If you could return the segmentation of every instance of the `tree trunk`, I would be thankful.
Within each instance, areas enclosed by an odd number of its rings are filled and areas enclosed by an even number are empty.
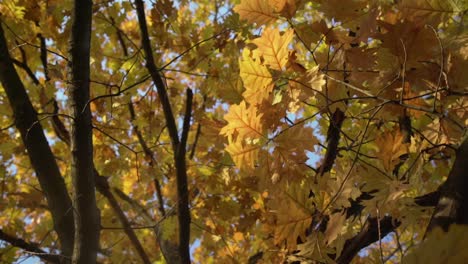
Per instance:
[[[440,187],[440,197],[432,218],[428,227],[428,231],[430,231],[436,227],[440,227],[447,232],[449,227],[452,224],[461,224],[468,225],[468,142],[468,138],[467,136],[457,150],[455,160],[446,182]]]
[[[0,80],[5,90],[15,117],[15,126],[19,131],[32,165],[37,176],[40,185],[45,195],[52,217],[54,224],[54,228],[57,233],[61,246],[62,256],[71,257],[73,249],[73,241],[74,229],[72,209],[72,203],[67,191],[65,183],[61,175],[54,156],[46,139],[41,125],[38,120],[36,112],[32,105],[24,86],[19,77],[14,67],[8,52],[7,44],[2,27],[0,25]]]
[[[74,205],[75,233],[73,259],[73,263],[85,264],[96,263],[97,252],[99,245],[99,231],[100,227],[99,218],[99,212],[96,205],[93,157],[92,132],[91,113],[89,105],[90,67],[90,48],[92,16],[92,1],[88,0],[75,0],[74,7],[72,14],[72,31],[70,43],[70,49],[69,78],[71,82],[69,90],[71,94],[70,99],[74,118],[71,133],[72,171],[71,172],[74,195],[73,199]]]

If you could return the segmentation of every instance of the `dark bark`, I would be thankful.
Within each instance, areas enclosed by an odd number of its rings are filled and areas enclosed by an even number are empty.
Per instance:
[[[344,112],[337,108],[333,114],[330,120],[330,124],[327,133],[327,148],[324,160],[321,165],[319,169],[319,175],[321,176],[325,173],[331,170],[338,154],[338,147],[340,139],[341,128],[345,117]]]
[[[190,263],[190,249],[189,245],[190,235],[190,213],[189,209],[186,164],[186,139],[190,124],[190,119],[192,94],[190,89],[187,90],[187,110],[185,116],[182,134],[180,141],[178,135],[177,128],[165,84],[154,61],[147,25],[143,0],[135,0],[136,8],[142,41],[142,45],[146,58],[146,66],[157,89],[158,96],[162,106],[169,134],[171,140],[175,163],[177,179],[177,191],[178,193],[177,208],[179,224],[179,253],[182,264]]]
[[[183,263],[190,263],[190,255],[189,251],[190,247],[190,225],[191,219],[189,207],[188,184],[186,166],[186,145],[190,126],[192,103],[193,95],[191,89],[187,89],[186,110],[184,118],[183,127],[180,144],[178,146],[175,152],[175,163],[176,167],[178,202],[177,201],[179,228],[179,251],[181,255]]]
[[[456,157],[452,168],[446,181],[439,189],[440,196],[432,218],[428,227],[428,232],[437,227],[441,227],[446,232],[451,224],[459,224],[468,225],[468,176],[468,138],[466,138],[459,147],[456,152]]]
[[[457,155],[446,182],[436,191],[414,198],[414,202],[420,206],[436,206],[435,211],[428,227],[428,232],[436,227],[441,227],[446,232],[451,224],[468,224],[468,180],[466,176],[468,172],[468,168],[466,165],[468,162],[468,138],[466,138],[457,150]],[[379,239],[378,230],[375,219],[370,219],[356,236],[346,241],[341,256],[337,259],[337,263],[349,263],[359,251]],[[387,215],[380,223],[380,238],[384,237],[385,235],[394,230],[399,226],[399,222]],[[361,211],[364,207],[357,202],[352,202],[352,206],[347,210],[347,217],[359,215]],[[373,198],[372,192],[368,193],[363,193],[356,201],[368,200]]]
[[[339,264],[343,263],[344,264],[350,263],[356,254],[362,249],[368,246],[379,239],[384,237],[391,232],[401,224],[396,221],[389,216],[386,216],[378,222],[377,218],[368,218],[361,231],[357,235],[352,238],[347,240],[344,245],[343,250],[340,256],[336,261]],[[378,230],[380,225],[380,231]]]
[[[62,255],[50,254],[39,248],[37,244],[28,242],[23,239],[16,237],[6,233],[0,229],[0,240],[6,241],[13,246],[20,248],[26,251],[30,254],[40,258],[40,259],[49,263],[56,263],[58,264],[66,262],[66,257]]]
[[[93,155],[91,113],[89,105],[90,57],[90,50],[92,15],[92,1],[88,0],[75,0],[72,15],[72,28],[70,44],[70,53],[69,72],[70,85],[69,90],[71,94],[70,99],[74,118],[71,133],[72,168],[71,172],[74,195],[73,199],[74,205],[75,233],[74,250],[72,259],[73,263],[85,264],[96,263],[97,254],[99,245],[99,232],[100,228],[99,219],[99,212],[96,205]]]
[[[66,256],[71,256],[73,249],[73,241],[74,229],[72,203],[67,191],[64,181],[61,175],[54,156],[46,139],[41,125],[38,121],[37,114],[30,101],[24,86],[17,73],[9,56],[7,44],[2,27],[0,25],[0,80],[5,90],[14,114],[16,127],[19,131],[42,190],[44,192],[52,217],[54,224],[54,228],[60,241],[62,254]]]
[[[137,252],[144,263],[151,263],[143,247],[137,237],[129,222],[127,217],[118,203],[115,197],[111,191],[109,184],[106,177],[100,175],[94,167],[93,172],[94,170],[96,188],[100,194],[104,196],[108,201],[111,207],[117,216],[119,220],[123,227],[124,231],[134,247]],[[69,133],[57,115],[54,115],[53,122],[53,126],[56,133],[63,142],[68,146],[70,146],[70,142]],[[54,99],[54,114],[58,114],[58,105]]]

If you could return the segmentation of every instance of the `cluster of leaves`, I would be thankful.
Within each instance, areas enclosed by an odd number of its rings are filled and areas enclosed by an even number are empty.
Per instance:
[[[454,149],[463,139],[468,124],[467,75],[467,38],[463,22],[467,7],[463,1],[424,1],[302,0],[182,1],[161,0],[149,5],[146,11],[154,58],[166,85],[177,125],[181,131],[187,86],[194,90],[192,122],[188,138],[187,163],[191,219],[191,243],[195,244],[192,257],[198,263],[239,263],[254,262],[261,258],[266,263],[280,263],[285,260],[332,262],[349,253],[347,247],[369,224],[370,219],[377,219],[379,245],[369,247],[366,253],[356,257],[355,262],[400,261],[422,239],[432,211],[415,204],[414,198],[435,191],[448,175],[454,158]],[[134,5],[127,1],[96,0],[93,6],[93,34],[91,46],[91,102],[95,170],[105,177],[149,258],[153,260],[163,259],[161,241],[177,241],[177,219],[173,213],[177,203],[176,171],[171,143],[160,99],[145,67],[145,57],[140,47],[141,36]],[[0,4],[0,19],[16,68],[38,113],[61,172],[70,191],[70,151],[63,130],[70,127],[67,78],[71,2],[54,1],[6,0]],[[50,253],[58,253],[57,239],[45,200],[13,121],[14,116],[0,85],[0,228],[27,241],[36,241]],[[140,261],[131,241],[122,231],[122,225],[108,200],[98,193],[97,199],[101,215],[100,260],[111,263],[128,263]],[[430,261],[440,261],[457,246],[434,252],[435,240],[454,241],[464,230],[453,229],[448,235],[437,234],[413,254],[433,251]],[[10,263],[25,253],[20,249],[0,243],[0,260]],[[395,234],[383,240],[385,225],[390,226]],[[417,263],[414,254],[407,259]]]
[[[296,253],[288,259],[328,262],[345,253],[345,243],[363,229],[367,220],[374,217],[383,223],[386,216],[392,216],[391,225],[400,227],[395,231],[396,237],[382,241],[379,247],[372,248],[361,258],[366,259],[399,260],[416,241],[422,239],[431,213],[414,203],[414,197],[434,191],[448,174],[453,153],[449,146],[460,144],[466,131],[468,114],[466,76],[463,70],[467,60],[466,39],[462,17],[466,6],[462,2],[430,1],[400,1],[396,4],[390,1],[369,2],[365,1],[243,1],[234,8],[240,18],[256,25],[257,34],[247,41],[239,62],[240,74],[244,86],[243,99],[239,104],[231,106],[225,117],[228,123],[220,132],[228,139],[227,149],[242,176],[247,180],[255,179],[256,185],[250,185],[251,189],[263,194],[253,207],[258,210],[268,236],[262,238]],[[284,251],[265,254],[279,257]],[[435,263],[443,257],[432,259]]]

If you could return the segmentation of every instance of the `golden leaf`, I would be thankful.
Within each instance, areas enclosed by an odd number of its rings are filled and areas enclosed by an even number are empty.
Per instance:
[[[377,155],[383,163],[384,168],[388,171],[391,172],[396,164],[400,162],[399,157],[404,154],[408,153],[409,144],[403,144],[404,136],[399,130],[395,129],[396,130],[386,132],[378,136],[376,140],[376,143],[379,149]]]
[[[262,125],[261,120],[262,114],[257,115],[257,108],[253,106],[247,108],[245,100],[238,105],[232,105],[229,110],[229,111],[224,117],[228,124],[220,130],[220,134],[227,136],[231,140],[234,134],[237,133],[237,137],[241,139],[248,139],[246,138],[254,139],[258,138],[263,137],[262,130]]]
[[[287,245],[289,249],[295,249],[298,236],[304,241],[306,240],[305,232],[310,226],[312,222],[311,212],[307,208],[310,206],[308,197],[308,193],[300,190],[300,186],[297,186],[297,188],[293,188],[291,194],[287,194],[279,199],[277,218],[275,229],[275,243],[278,244],[285,240],[287,241]]]
[[[288,53],[288,46],[291,41],[293,37],[294,32],[292,29],[288,30],[281,35],[279,29],[273,29],[267,28],[263,33],[261,37],[254,40],[253,43],[257,45],[259,53],[263,58],[266,65],[273,69],[278,70],[283,70],[287,63],[289,58]]]
[[[256,145],[250,145],[246,144],[241,141],[231,142],[227,145],[226,150],[231,156],[234,162],[239,169],[253,169],[258,156],[258,154],[260,147]]]
[[[338,236],[339,235],[344,224],[346,220],[346,214],[342,213],[336,213],[331,216],[329,222],[328,220],[327,228],[325,232],[325,241],[327,241],[327,244],[331,244]]]
[[[260,26],[274,21],[278,18],[274,13],[274,7],[270,5],[269,0],[242,0],[241,3],[234,7],[234,11],[238,13],[241,19],[244,19],[251,23],[256,23]]]
[[[266,66],[262,65],[259,58],[255,59],[248,56],[249,51],[245,48],[243,54],[243,59],[239,63],[240,71],[240,75],[243,81],[246,90],[243,94],[243,96],[248,103],[254,105],[258,105],[264,100],[268,98],[270,94],[273,89],[272,77]]]

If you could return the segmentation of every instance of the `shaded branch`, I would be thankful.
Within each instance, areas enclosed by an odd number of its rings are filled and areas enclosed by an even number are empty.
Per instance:
[[[12,62],[19,67],[23,69],[32,80],[34,84],[39,85],[39,81],[35,75],[27,64],[26,62],[22,62],[17,60],[13,58],[11,58]]]
[[[185,157],[186,149],[185,145],[187,137],[189,122],[184,122],[184,130],[181,137],[184,144],[180,144],[177,128],[165,84],[154,61],[147,25],[143,0],[135,0],[136,9],[141,33],[142,45],[146,58],[146,66],[156,87],[159,98],[161,102],[173,149],[177,178],[177,188],[178,198],[177,203],[179,226],[179,252],[182,263],[190,263],[190,249],[189,245],[190,231],[190,214],[188,206],[188,191],[187,182],[186,161]],[[192,100],[192,92],[188,88],[187,95],[187,111],[192,111],[189,107],[188,102]],[[188,118],[186,113],[185,119]]]
[[[117,196],[131,205],[143,218],[147,223],[151,224],[150,228],[152,228],[156,234],[156,238],[160,247],[164,257],[168,262],[173,263],[181,263],[179,251],[178,246],[175,241],[169,240],[163,238],[163,232],[161,228],[159,228],[159,223],[163,221],[167,216],[173,215],[174,211],[172,210],[168,211],[166,215],[156,222],[152,218],[144,207],[139,203],[131,198],[118,188],[113,188],[113,190]]]
[[[128,237],[141,259],[143,263],[148,264],[152,263],[150,260],[143,247],[131,226],[125,214],[118,203],[111,191],[106,177],[100,175],[95,171],[96,182],[96,186],[98,190],[102,195],[106,197],[122,225],[125,233]]]
[[[385,216],[378,222],[378,218],[368,218],[360,232],[352,238],[347,240],[344,245],[343,250],[340,256],[336,261],[336,263],[341,264],[345,264],[350,263],[356,254],[362,249],[379,240],[379,237],[384,237],[391,232],[401,224],[389,216]]]
[[[146,143],[138,126],[133,123],[135,119],[135,113],[132,102],[128,102],[130,103],[128,104],[131,120],[131,124],[133,129],[144,152],[146,157],[150,159],[150,165],[153,169],[154,167],[154,163],[156,163],[153,152],[150,149]],[[156,193],[159,204],[159,210],[162,216],[166,214],[164,207],[164,201],[162,196],[161,187],[159,181],[155,176],[153,180],[153,181],[155,185]]]
[[[36,36],[39,38],[40,42],[40,57],[42,65],[43,65],[44,73],[46,81],[48,81],[50,80],[48,68],[47,63],[47,50],[46,41],[44,37],[40,33]]]
[[[160,74],[158,69],[155,64],[154,59],[153,53],[148,31],[145,12],[144,8],[144,4],[142,0],[135,0],[136,9],[137,13],[140,30],[141,31],[142,45],[146,58],[146,66],[156,87],[157,92],[162,105],[163,110],[167,125],[172,144],[175,151],[179,143],[179,139],[176,125],[170,102],[168,96],[165,84]]]
[[[20,238],[15,237],[6,233],[1,229],[0,230],[0,240],[6,241],[7,242],[13,246],[22,249],[35,256],[45,261],[59,264],[64,262],[66,258],[62,255],[50,254],[39,248],[37,244],[28,242]]]
[[[456,157],[454,163],[447,179],[439,189],[440,195],[435,211],[427,229],[428,232],[437,227],[441,227],[446,232],[451,224],[461,224],[468,225],[468,168],[468,137],[466,137],[456,152]]]
[[[192,107],[193,94],[191,89],[187,87],[186,109],[183,124],[183,128],[180,143],[175,154],[175,163],[177,172],[176,176],[177,178],[177,188],[178,198],[177,203],[179,227],[179,249],[183,263],[190,263],[190,257],[189,253],[190,243],[190,224],[191,220],[189,208],[189,199],[188,184],[186,166],[186,146],[188,135],[190,128],[191,113]]]

